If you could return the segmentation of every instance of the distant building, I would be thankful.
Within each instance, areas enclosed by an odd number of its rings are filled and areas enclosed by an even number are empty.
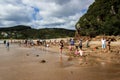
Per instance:
[[[5,32],[1,32],[1,35],[4,37],[8,37],[8,34]]]

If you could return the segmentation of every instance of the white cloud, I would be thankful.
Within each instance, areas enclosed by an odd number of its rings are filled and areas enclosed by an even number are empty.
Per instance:
[[[89,5],[93,3],[94,0],[0,0],[0,27],[12,26],[21,24],[28,25],[29,25],[36,28],[42,28],[49,27],[60,28],[75,29],[74,25],[78,20],[85,12],[89,6]]]

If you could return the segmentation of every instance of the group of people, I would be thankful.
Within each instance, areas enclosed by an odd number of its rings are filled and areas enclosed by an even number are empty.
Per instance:
[[[79,54],[82,56],[83,55],[82,44],[82,39],[80,39],[79,42],[78,46],[77,44],[76,47],[75,53],[76,55]],[[69,50],[72,51],[74,50],[75,43],[74,39],[70,39],[69,43],[70,42]],[[59,44],[60,46],[60,54],[62,54],[62,52],[64,45],[64,41],[62,39]],[[88,43],[87,44],[88,46]]]
[[[8,48],[9,50],[9,45],[10,45],[9,41],[4,40],[4,43],[7,49]]]
[[[78,55],[83,56],[83,54],[85,51],[84,52],[82,48],[83,46],[82,42],[83,44],[83,40],[81,39],[79,40],[78,45],[75,45],[75,40],[74,39],[70,39],[69,44],[69,49],[71,53],[74,49],[75,46],[75,50],[74,54]],[[104,51],[107,47],[108,52],[110,49],[111,39],[106,40],[104,37],[101,39],[102,48]],[[62,54],[63,47],[64,43],[63,45],[63,40],[61,40],[60,43],[60,53]],[[90,47],[89,46],[90,39],[88,38],[86,41],[86,48]]]

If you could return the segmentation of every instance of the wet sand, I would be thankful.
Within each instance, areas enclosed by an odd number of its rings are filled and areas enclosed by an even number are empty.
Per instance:
[[[23,47],[19,47],[19,46],[14,44],[10,45],[10,49],[8,51],[3,44],[0,44],[0,80],[120,80],[120,64],[115,64],[103,61],[98,58],[94,57],[96,58],[93,57],[89,59],[84,58],[80,58],[72,59],[72,61],[68,61],[68,56],[64,55],[64,53],[61,57],[59,54],[59,51],[54,53],[44,50],[46,49],[42,49],[35,47],[27,48]],[[47,62],[42,62],[40,61],[44,60]]]

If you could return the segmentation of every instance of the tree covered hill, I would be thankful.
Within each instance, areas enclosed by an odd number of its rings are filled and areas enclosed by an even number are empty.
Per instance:
[[[41,39],[44,39],[57,38],[69,37],[73,37],[75,33],[75,30],[71,30],[59,28],[50,28],[36,29],[32,28],[29,26],[21,25],[19,25],[17,26],[5,28],[0,28],[0,38],[2,39],[7,38],[22,39],[30,38],[35,39],[39,39],[37,38]]]
[[[90,5],[88,10],[87,13],[82,16],[76,24],[75,26],[78,34],[81,35],[93,36],[102,35],[120,35],[120,0],[95,0],[95,2],[91,5]]]
[[[9,31],[20,31],[28,29],[31,29],[31,27],[23,25],[17,25],[19,26],[8,27],[4,28],[0,28],[0,31],[6,31],[4,32]]]

